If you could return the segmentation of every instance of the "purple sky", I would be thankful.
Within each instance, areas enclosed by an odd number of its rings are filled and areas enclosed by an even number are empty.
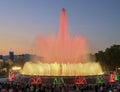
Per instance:
[[[86,38],[88,39],[88,46],[90,50],[92,53],[96,52],[100,50],[104,50],[105,48],[109,47],[114,44],[120,44],[120,0],[18,0],[4,0],[0,1],[0,54],[7,54],[10,50],[15,51],[15,53],[30,53],[34,52],[33,49],[35,47],[36,37],[40,35],[49,36],[50,33],[54,33],[57,34],[59,30],[60,13],[63,7],[67,10],[69,29],[69,30],[72,36],[78,35],[78,34],[82,35]]]

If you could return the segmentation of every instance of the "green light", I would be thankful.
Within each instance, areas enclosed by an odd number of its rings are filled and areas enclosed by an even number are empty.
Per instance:
[[[115,75],[115,81],[118,81],[119,79],[118,75]]]
[[[53,80],[53,84],[58,84],[56,85],[64,84],[64,82],[63,78],[56,78]]]
[[[97,77],[96,79],[96,83],[100,84],[104,83],[103,80],[103,78],[101,77]]]

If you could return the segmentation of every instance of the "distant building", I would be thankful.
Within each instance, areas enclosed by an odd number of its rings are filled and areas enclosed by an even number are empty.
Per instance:
[[[31,59],[31,55],[29,54],[24,54],[24,60],[26,61],[30,61]]]
[[[14,52],[9,52],[9,59],[13,61],[14,61]]]
[[[26,61],[24,59],[24,54],[18,55],[18,59],[17,57],[18,61],[22,62]]]
[[[29,54],[20,54],[22,55],[17,55],[17,59],[21,60],[22,61],[26,61],[24,62],[29,61],[30,61],[31,57],[31,55]]]
[[[9,55],[5,55],[4,57],[3,55],[3,60],[6,61],[9,59]]]

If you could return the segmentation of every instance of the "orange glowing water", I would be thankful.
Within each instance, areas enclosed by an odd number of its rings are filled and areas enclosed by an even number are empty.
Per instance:
[[[32,75],[49,76],[75,76],[92,75],[98,75],[103,73],[100,65],[98,64],[100,63],[91,62],[91,61],[88,57],[87,43],[85,38],[79,36],[73,37],[75,38],[70,37],[68,30],[67,21],[67,17],[65,9],[62,9],[60,23],[60,28],[58,37],[56,37],[53,35],[52,34],[49,38],[41,37],[39,39],[40,57],[41,55],[44,59],[43,62],[37,61],[39,62],[35,63],[29,62],[25,64],[23,68],[22,73],[28,75]]]

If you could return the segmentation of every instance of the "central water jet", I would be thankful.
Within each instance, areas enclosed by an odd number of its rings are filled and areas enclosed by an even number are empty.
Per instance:
[[[61,14],[60,22],[60,26],[59,33],[57,37],[54,36],[56,35],[52,35],[47,39],[44,37],[39,37],[38,44],[39,44],[40,56],[44,57],[44,62],[49,63],[55,63],[53,62],[62,63],[75,63],[86,62],[87,56],[88,53],[86,52],[88,51],[87,48],[87,43],[85,38],[79,36],[73,37],[75,38],[70,37],[68,30],[67,19],[66,11],[63,7]]]

